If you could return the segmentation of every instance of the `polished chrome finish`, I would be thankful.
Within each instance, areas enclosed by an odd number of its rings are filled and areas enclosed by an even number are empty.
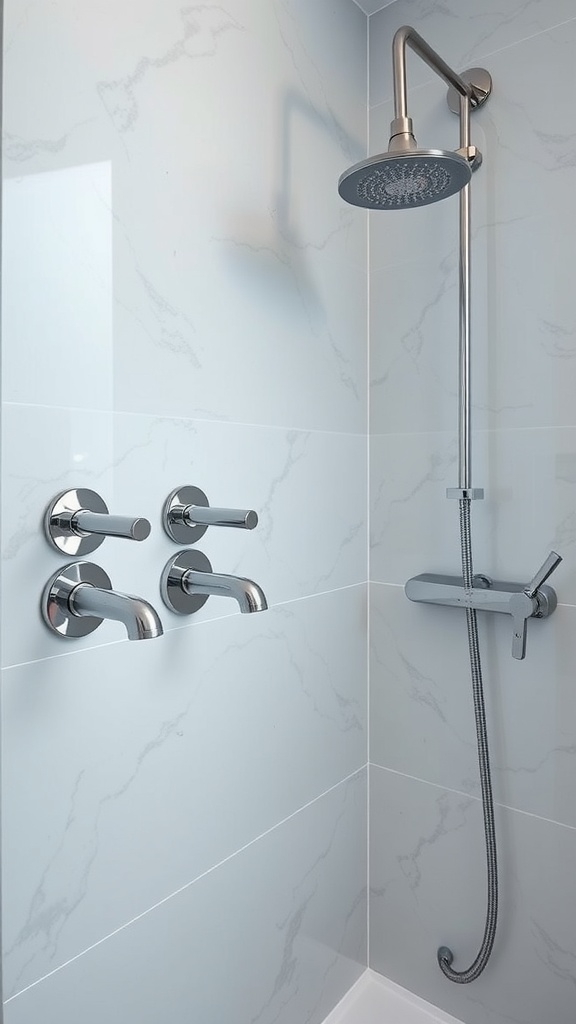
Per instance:
[[[102,589],[86,584],[81,584],[70,594],[69,607],[75,616],[87,616],[96,615],[103,619],[112,619],[122,622],[125,626],[129,640],[141,640],[159,637],[163,634],[162,624],[154,608],[147,602],[137,596],[116,592],[109,589]]]
[[[562,557],[556,551],[551,551],[547,558],[530,582],[525,586],[524,591],[528,597],[533,598],[541,587],[562,561]]]
[[[180,552],[168,561],[161,575],[160,590],[163,601],[171,610],[181,615],[190,615],[198,611],[208,600],[209,594],[204,591],[197,591],[190,593],[184,586],[184,579],[186,572],[193,570],[197,572],[211,573],[212,569],[211,563],[201,551],[195,550],[186,550]]]
[[[477,102],[473,94],[472,85],[456,73],[412,26],[402,26],[395,34],[393,41],[393,66],[395,118],[407,117],[406,58],[406,46],[410,47],[415,53],[459,95],[467,96],[474,106]]]
[[[455,499],[460,500],[464,499],[473,500],[482,500],[484,497],[484,488],[461,488],[452,487],[446,489],[446,497],[449,499]]]
[[[523,588],[522,593],[514,595],[510,602],[513,619],[513,638],[512,655],[518,659],[523,659],[526,653],[527,623],[529,617],[544,618],[553,612],[557,604],[556,592],[551,588],[543,584],[558,566],[563,558],[553,550],[530,582]]]
[[[183,486],[171,492],[163,507],[163,525],[168,535],[179,544],[193,544],[203,536],[209,526],[219,526],[252,530],[258,523],[257,513],[252,510],[209,507],[209,500],[203,491],[193,486]]]
[[[472,109],[476,109],[484,104],[491,94],[493,86],[492,76],[486,69],[477,67],[466,70],[460,73],[459,77],[464,83],[470,87],[470,101]],[[459,114],[459,106],[460,94],[457,89],[450,86],[448,90],[447,99],[447,103],[450,110],[455,114]]]
[[[231,597],[236,600],[242,613],[252,613],[266,610],[268,606],[264,593],[256,583],[245,578],[213,573],[211,563],[200,551],[185,550],[179,552],[168,562],[163,571],[161,579],[161,594],[166,606],[179,614],[192,614],[200,609],[210,595]]]
[[[455,152],[467,161],[473,173],[481,166],[483,160],[482,153],[478,150],[476,146],[470,145],[469,146],[460,148]]]
[[[42,596],[42,614],[47,625],[61,636],[71,639],[85,636],[93,632],[104,619],[115,619],[125,624],[129,640],[142,640],[161,636],[163,632],[162,624],[154,608],[141,598],[113,591],[109,577],[99,566],[88,562],[78,561],[63,567],[48,581]]]
[[[59,493],[49,505],[44,518],[45,532],[48,540],[53,546],[69,555],[87,554],[97,549],[108,535],[141,542],[149,536],[151,528],[149,521],[143,518],[110,515],[106,504],[96,492],[85,488],[76,488]]]
[[[393,60],[395,115],[391,123],[388,152],[359,162],[341,175],[338,185],[339,194],[345,201],[362,208],[380,210],[415,208],[441,200],[460,191],[469,183],[471,175],[481,165],[482,155],[476,147],[470,145],[468,124],[469,112],[487,100],[491,87],[491,76],[481,69],[473,69],[478,75],[469,79],[459,76],[413,28],[405,25],[395,33],[393,44]],[[407,111],[406,72],[406,45],[415,51],[449,86],[449,96],[458,96],[456,112],[460,114],[460,149],[456,151],[419,149],[413,131],[412,121]]]
[[[467,590],[462,577],[433,574],[423,574],[410,579],[405,586],[406,595],[411,601],[510,614],[513,621],[513,633],[512,654],[514,658],[521,660],[525,657],[527,624],[528,618],[546,618],[553,613],[558,604],[555,590],[544,582],[562,560],[554,551],[532,582],[526,586],[515,582],[492,580],[486,576],[474,577],[474,588]]]
[[[73,592],[78,586],[87,585],[104,590],[111,590],[112,586],[110,579],[101,567],[89,562],[77,561],[60,568],[50,579],[44,589],[41,602],[42,614],[47,625],[54,631],[63,637],[73,639],[85,636],[96,630],[103,620],[101,616],[78,617],[71,611],[69,601]]]
[[[459,428],[458,432],[459,444],[459,456],[458,487],[468,489],[472,488],[471,443],[471,372],[470,349],[471,318],[470,297],[470,244],[471,232],[470,209],[470,187],[468,183],[460,193],[459,202],[460,239],[459,250],[459,308],[460,316],[459,339]],[[460,95],[460,146],[465,149],[470,145],[470,103],[468,97]]]

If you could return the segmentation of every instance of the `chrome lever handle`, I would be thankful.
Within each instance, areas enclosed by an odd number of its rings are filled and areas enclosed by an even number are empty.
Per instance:
[[[552,550],[547,558],[535,575],[531,581],[524,589],[524,593],[530,598],[534,598],[538,590],[555,570],[562,560],[562,556]]]
[[[179,520],[192,527],[197,525],[230,527],[251,530],[255,528],[258,522],[257,512],[251,510],[218,508],[214,507],[205,507],[191,504],[187,506],[175,506],[172,510],[172,520],[175,522]]]
[[[515,659],[524,660],[526,653],[526,648],[528,619],[533,616],[537,607],[537,601],[529,596],[523,591],[511,595],[509,606],[513,624],[512,655]]]
[[[253,510],[210,507],[206,494],[195,486],[183,486],[171,492],[166,501],[163,510],[163,523],[168,536],[179,544],[194,545],[204,534],[209,526],[217,526],[253,530],[258,523],[258,514]]]
[[[554,609],[556,605],[555,593],[548,586],[540,593],[540,589],[562,560],[561,556],[552,551],[529,583],[519,593],[511,595],[510,602],[510,610],[513,620],[512,656],[519,660],[525,659],[528,622],[529,617],[541,617],[545,604],[549,615],[550,605]]]
[[[113,536],[138,541],[143,541],[149,536],[151,529],[149,521],[140,517],[127,517],[93,512],[83,509],[74,514],[71,518],[72,529],[82,536],[87,536],[92,534],[104,537]]]
[[[69,555],[82,555],[92,552],[102,544],[106,536],[112,536],[138,541],[146,540],[151,530],[151,525],[146,518],[111,515],[104,501],[96,492],[85,488],[76,488],[59,494],[53,500],[46,511],[44,521],[46,537],[53,546]]]

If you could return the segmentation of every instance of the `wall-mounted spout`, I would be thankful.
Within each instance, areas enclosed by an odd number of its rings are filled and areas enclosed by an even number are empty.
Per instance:
[[[159,637],[164,633],[159,616],[151,604],[139,597],[113,591],[110,579],[101,567],[90,562],[78,561],[63,567],[47,582],[42,599],[42,613],[46,623],[53,631],[66,638],[76,638],[88,635],[96,629],[104,619],[118,620],[124,624],[129,640],[141,640]]]
[[[68,603],[73,614],[80,617],[96,616],[102,619],[112,619],[122,622],[126,628],[128,640],[141,640],[159,637],[163,634],[162,624],[154,608],[148,602],[138,597],[97,587],[84,583],[77,586],[70,595]]]
[[[162,576],[161,585],[162,597],[167,606],[180,614],[192,614],[201,608],[210,595],[231,597],[236,600],[242,613],[253,613],[267,610],[268,606],[265,595],[260,586],[250,579],[231,575],[214,573],[210,562],[201,552],[193,550],[185,550],[180,552],[167,563]]]

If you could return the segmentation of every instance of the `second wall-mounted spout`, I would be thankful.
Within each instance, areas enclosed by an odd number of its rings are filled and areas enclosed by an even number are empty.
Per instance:
[[[241,577],[231,575],[214,573],[210,562],[202,552],[193,550],[183,550],[170,559],[164,569],[161,580],[161,594],[165,603],[171,610],[184,615],[192,614],[202,607],[210,595],[235,598],[242,613],[253,613],[268,610],[267,601],[263,591],[254,581]]]

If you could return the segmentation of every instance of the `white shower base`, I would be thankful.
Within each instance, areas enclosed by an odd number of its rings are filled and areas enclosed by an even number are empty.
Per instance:
[[[371,970],[367,970],[325,1020],[323,1024],[461,1024],[463,1023]]]

